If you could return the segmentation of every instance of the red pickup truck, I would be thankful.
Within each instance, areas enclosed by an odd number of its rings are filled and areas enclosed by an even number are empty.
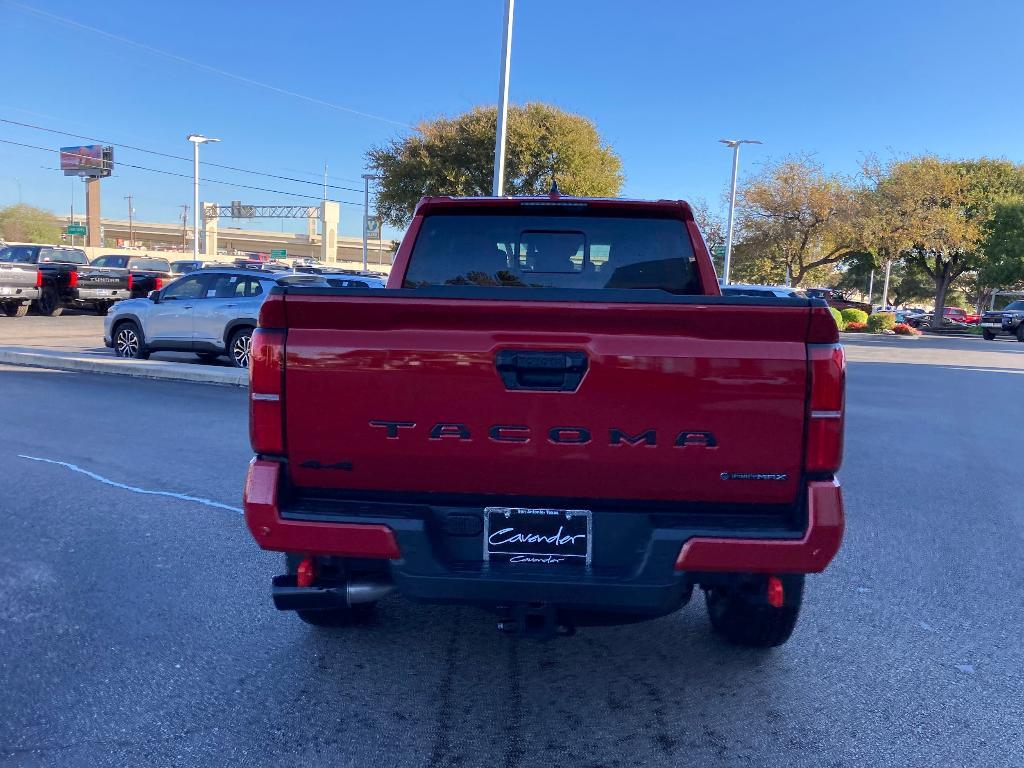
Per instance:
[[[840,547],[844,518],[837,472],[843,445],[845,365],[835,322],[821,299],[721,296],[711,260],[687,202],[582,199],[554,196],[535,198],[425,198],[420,202],[385,289],[276,287],[265,301],[251,345],[250,434],[254,454],[243,495],[247,524],[260,547],[285,553],[285,573],[273,579],[273,603],[315,625],[337,626],[354,621],[390,590],[422,602],[472,604],[495,612],[502,630],[546,638],[584,624],[629,622],[661,616],[685,606],[696,586],[704,591],[712,628],[730,642],[763,647],[784,643],[796,625],[806,574],[823,571]]]

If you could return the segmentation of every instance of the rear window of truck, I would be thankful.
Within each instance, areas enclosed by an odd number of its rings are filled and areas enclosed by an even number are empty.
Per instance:
[[[682,221],[674,219],[525,215],[438,215],[425,217],[413,248],[403,287],[472,286],[523,288],[631,289],[661,290],[677,294],[700,294],[692,244]]]

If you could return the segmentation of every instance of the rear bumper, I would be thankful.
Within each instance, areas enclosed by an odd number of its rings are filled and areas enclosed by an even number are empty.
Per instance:
[[[0,301],[7,302],[11,301],[20,302],[35,300],[39,298],[40,292],[39,288],[33,286],[29,287],[15,286],[0,286]]]
[[[775,574],[820,572],[828,565],[842,544],[843,512],[840,486],[834,481],[808,482],[807,526],[803,531],[711,529],[706,525],[656,523],[637,525],[638,517],[618,512],[608,513],[604,523],[622,549],[605,559],[620,561],[602,564],[596,556],[593,568],[527,570],[514,567],[488,566],[471,558],[453,556],[438,539],[435,522],[417,512],[415,505],[338,502],[336,509],[318,509],[314,515],[303,510],[280,509],[281,464],[256,458],[250,465],[244,497],[245,518],[254,538],[263,549],[315,556],[384,560],[398,591],[407,597],[427,602],[473,604],[488,606],[539,603],[573,609],[651,616],[669,613],[685,603],[694,584],[712,582],[722,574]],[[472,552],[475,539],[464,539],[454,544]],[[595,532],[602,522],[595,513]]]
[[[75,302],[115,301],[124,300],[132,297],[132,293],[127,288],[109,289],[81,288],[71,290],[71,300]]]

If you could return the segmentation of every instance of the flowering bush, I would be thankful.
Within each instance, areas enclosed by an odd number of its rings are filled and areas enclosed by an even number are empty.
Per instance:
[[[848,322],[845,327],[845,332],[862,332],[866,331],[867,327],[867,322],[858,322],[854,321],[852,322]]]
[[[867,323],[868,319],[868,314],[862,310],[854,308],[849,308],[842,310],[841,314],[843,319],[847,324],[852,323]]]
[[[901,335],[914,336],[921,335],[920,331],[905,323],[899,323],[894,325],[892,329],[896,335]]]

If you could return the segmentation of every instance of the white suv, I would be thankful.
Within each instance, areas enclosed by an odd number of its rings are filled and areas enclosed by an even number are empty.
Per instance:
[[[202,359],[214,359],[226,354],[235,367],[248,368],[252,332],[257,323],[259,310],[269,291],[276,286],[296,283],[328,286],[320,276],[308,274],[277,274],[250,269],[225,268],[201,270],[181,277],[148,297],[117,302],[105,318],[103,343],[119,357],[145,359],[157,351],[192,351]]]

